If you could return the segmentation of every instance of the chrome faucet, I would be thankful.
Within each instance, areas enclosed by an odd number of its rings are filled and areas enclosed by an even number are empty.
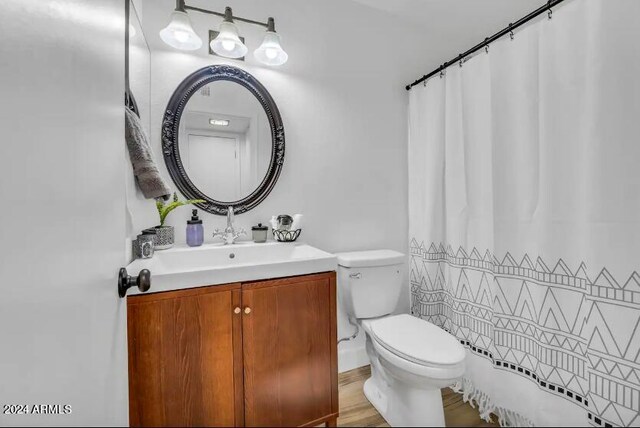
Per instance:
[[[213,233],[213,238],[221,237],[225,245],[234,244],[238,237],[246,235],[245,229],[241,228],[236,229],[234,226],[234,211],[232,206],[227,207],[227,225],[223,232],[216,228]]]

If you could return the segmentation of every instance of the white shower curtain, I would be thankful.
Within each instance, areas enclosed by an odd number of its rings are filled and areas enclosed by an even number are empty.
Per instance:
[[[640,0],[569,0],[555,10],[551,20],[545,16],[497,42],[460,66],[449,67],[444,77],[434,77],[410,91],[409,148],[409,195],[412,313],[451,331],[467,348],[467,372],[457,388],[478,404],[482,415],[497,414],[505,424],[601,426],[640,425],[640,159]]]

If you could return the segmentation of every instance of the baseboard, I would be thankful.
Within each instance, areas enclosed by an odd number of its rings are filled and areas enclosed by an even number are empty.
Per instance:
[[[369,365],[369,360],[365,349],[364,344],[358,347],[341,350],[338,351],[338,369],[339,373],[345,372],[350,370],[364,366]]]

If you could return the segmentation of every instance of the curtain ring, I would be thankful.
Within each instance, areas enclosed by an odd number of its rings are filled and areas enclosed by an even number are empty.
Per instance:
[[[461,53],[459,56],[460,60],[459,58],[459,66],[462,67],[463,65],[463,57]]]
[[[486,42],[490,39],[489,38],[485,38],[485,43],[486,43],[485,47],[485,51],[488,55],[489,51],[489,44]]]
[[[552,19],[552,14],[553,12],[551,6],[551,0],[549,0],[548,3],[548,19]]]
[[[514,33],[512,29],[513,24],[511,23],[509,23],[509,35],[511,40],[514,40]]]
[[[440,71],[439,76],[441,78],[443,78],[445,74],[444,71],[444,65],[443,63],[440,67]]]

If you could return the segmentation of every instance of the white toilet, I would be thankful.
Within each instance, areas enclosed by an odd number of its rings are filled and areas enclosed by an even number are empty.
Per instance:
[[[405,255],[391,250],[374,250],[370,251],[337,253],[339,267],[338,283],[341,299],[349,317],[356,320],[366,333],[366,348],[371,364],[372,376],[365,382],[364,389],[365,396],[391,426],[445,426],[441,389],[454,383],[465,371],[465,350],[455,337],[435,325],[407,314],[389,315],[396,307],[402,287],[402,266],[405,262]]]

